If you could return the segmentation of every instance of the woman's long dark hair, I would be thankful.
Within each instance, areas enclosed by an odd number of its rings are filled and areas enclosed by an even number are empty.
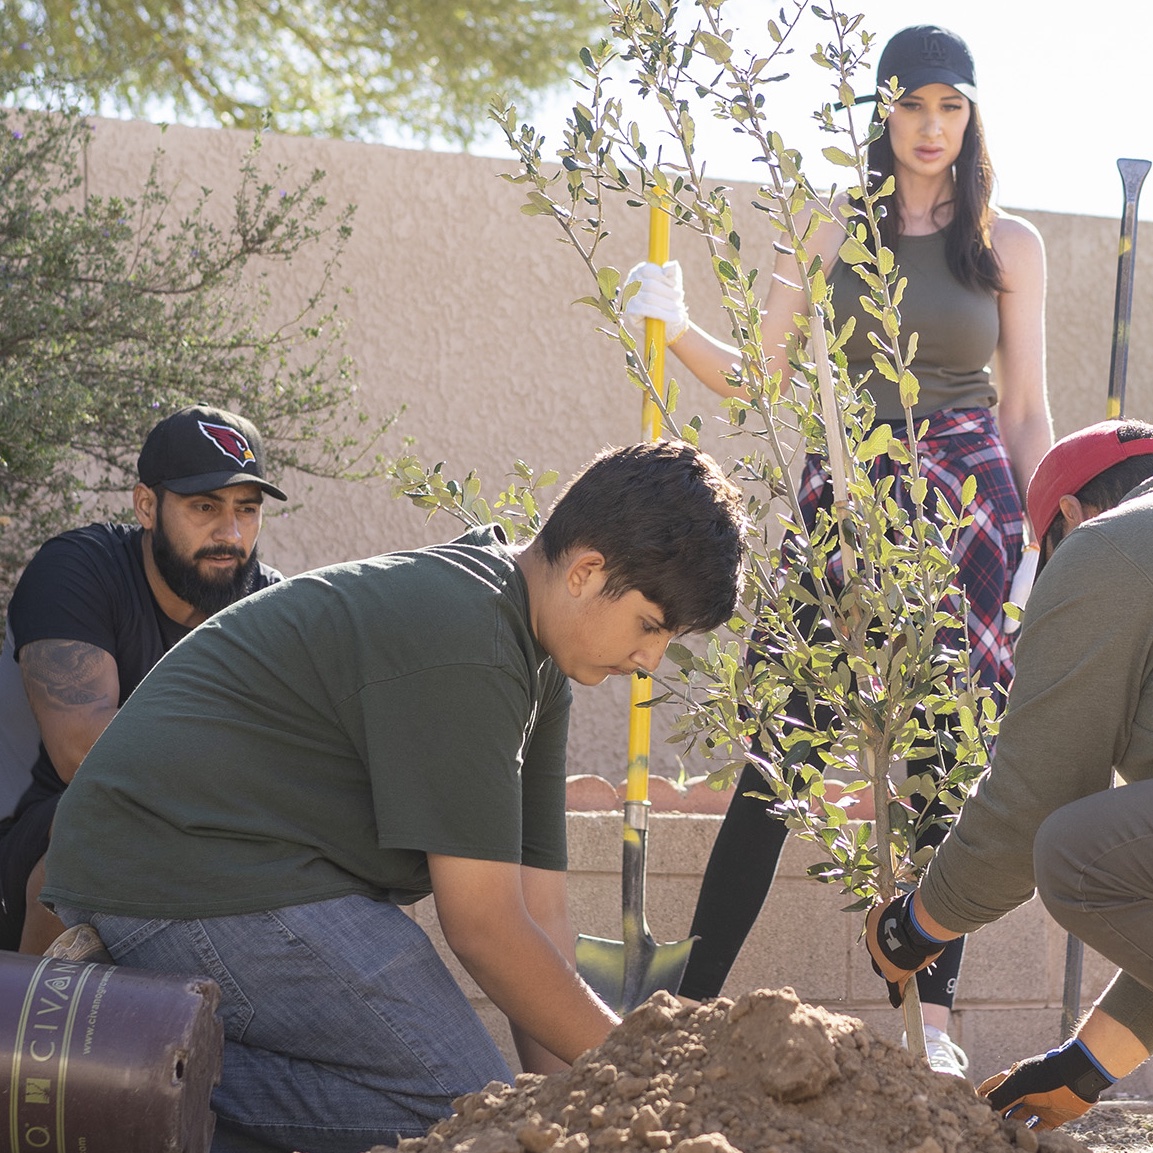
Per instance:
[[[970,101],[970,116],[955,167],[955,191],[952,220],[946,229],[946,259],[948,268],[957,280],[967,287],[997,292],[1004,288],[1002,272],[991,243],[992,197],[994,174],[977,105]],[[882,133],[869,147],[870,192],[876,192],[895,171],[891,142],[887,133]],[[880,221],[881,244],[897,253],[900,233],[899,215],[892,205]]]

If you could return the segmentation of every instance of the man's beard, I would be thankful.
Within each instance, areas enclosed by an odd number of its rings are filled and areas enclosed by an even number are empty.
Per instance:
[[[258,551],[255,543],[247,560],[243,560],[243,549],[227,546],[217,546],[200,549],[189,562],[177,554],[163,527],[162,513],[159,506],[152,534],[152,555],[158,571],[175,596],[209,616],[253,592],[258,564]],[[242,560],[241,565],[230,575],[224,572],[210,576],[203,576],[195,563],[200,558],[227,556]]]

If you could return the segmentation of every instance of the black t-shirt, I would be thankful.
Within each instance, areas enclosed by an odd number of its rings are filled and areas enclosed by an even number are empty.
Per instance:
[[[143,564],[141,526],[102,523],[72,530],[48,540],[31,560],[14,591],[8,614],[17,657],[22,646],[38,640],[75,640],[98,647],[112,655],[117,665],[120,707],[166,650],[189,631],[164,616],[152,595]],[[65,787],[41,744],[31,783],[19,807],[42,796],[62,792]],[[253,591],[281,581],[280,572],[260,564]]]

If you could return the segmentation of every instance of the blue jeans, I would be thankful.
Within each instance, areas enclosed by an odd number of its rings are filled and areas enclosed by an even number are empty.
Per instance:
[[[83,920],[94,925],[116,962],[127,966],[208,976],[220,984],[225,1038],[223,1077],[211,1100],[218,1120],[211,1153],[254,1153],[271,1149],[307,1153],[361,1153],[375,1145],[421,1135],[450,1110],[456,1096],[479,1090],[491,1081],[512,1081],[508,1065],[422,929],[397,906],[356,895],[320,902],[251,914],[192,920],[149,919],[100,914],[59,906],[55,909],[68,927]]]

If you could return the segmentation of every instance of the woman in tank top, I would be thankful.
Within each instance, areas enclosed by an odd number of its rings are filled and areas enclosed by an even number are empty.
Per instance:
[[[902,334],[919,333],[913,369],[921,388],[914,415],[930,422],[921,446],[923,476],[959,501],[961,485],[968,474],[979,480],[974,532],[958,546],[955,559],[970,602],[969,628],[973,667],[983,685],[1007,687],[1012,675],[1012,651],[1001,610],[1022,555],[1023,497],[1033,470],[1053,441],[1044,366],[1045,257],[1041,237],[1032,225],[991,205],[993,175],[978,111],[973,59],[961,37],[936,26],[916,26],[895,34],[882,53],[877,72],[879,83],[895,77],[904,94],[893,106],[884,133],[869,148],[869,166],[878,187],[892,174],[896,185],[881,232],[908,282],[901,305]],[[717,995],[765,900],[785,837],[784,823],[746,794],[765,787],[750,763],[736,788],[707,867],[691,932],[699,935],[680,993],[697,1000]],[[735,391],[726,378],[740,362],[736,350],[689,322],[675,261],[664,267],[640,264],[629,276],[643,283],[627,308],[630,315],[662,318],[672,352],[707,386],[724,397]],[[835,221],[821,224],[807,247],[829,272],[838,327],[854,314],[858,325],[845,350],[855,379],[873,367],[867,331],[876,324],[859,303],[865,284],[836,258],[845,233]],[[940,1071],[963,1076],[968,1059],[947,1034],[964,943],[961,937],[944,952],[932,974],[918,973],[931,1064]],[[763,312],[762,329],[770,370],[790,374],[783,346],[796,329],[793,312],[805,309],[795,258],[781,253]],[[823,459],[809,456],[801,480],[802,508],[810,525],[816,508],[832,499]],[[877,403],[877,420],[891,422],[899,435],[906,426],[897,388],[874,371],[865,386]]]

